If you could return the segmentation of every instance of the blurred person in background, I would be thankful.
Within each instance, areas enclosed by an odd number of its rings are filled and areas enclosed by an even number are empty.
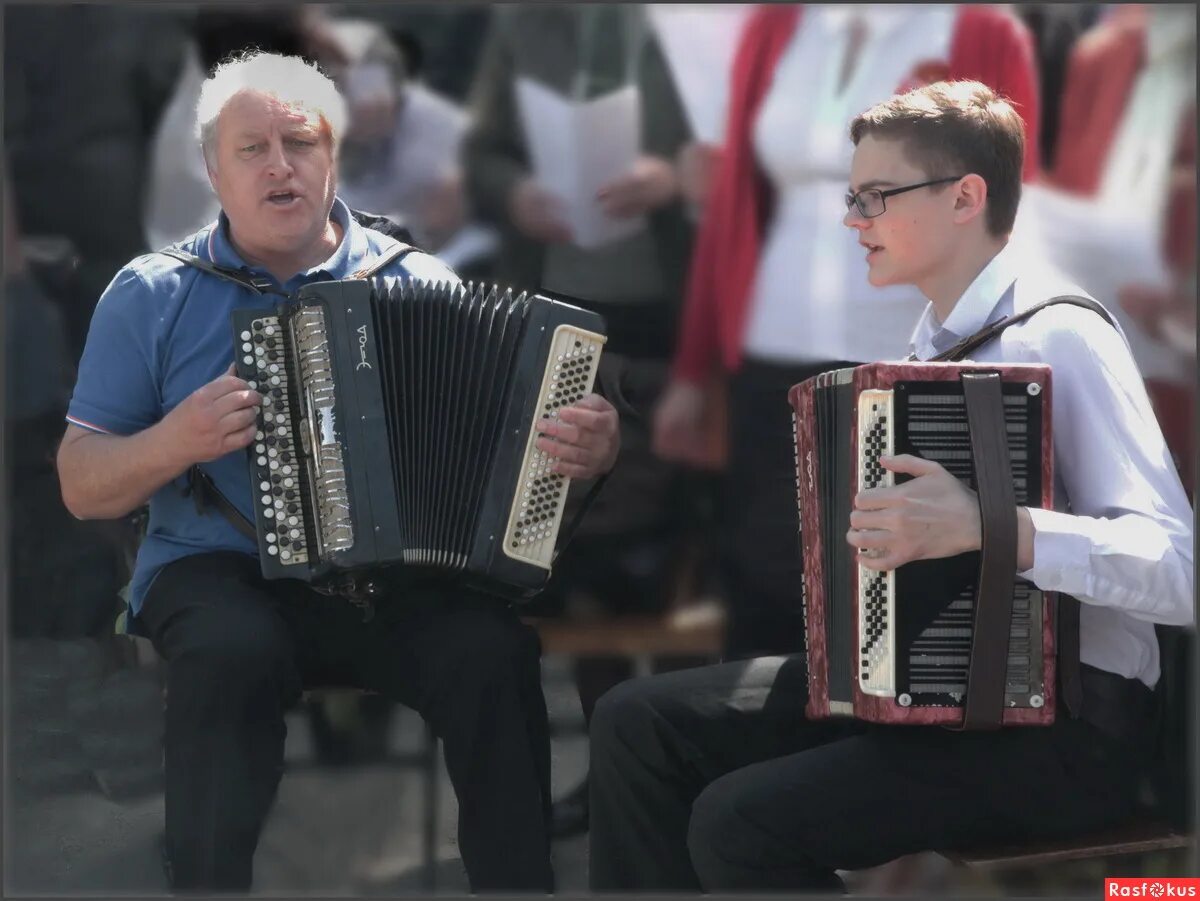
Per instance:
[[[403,55],[406,78],[421,83],[431,91],[458,106],[467,102],[495,6],[483,3],[372,3],[368,4],[325,4],[324,8],[333,18],[352,17],[379,23]]]
[[[127,259],[147,249],[141,214],[147,176],[149,143],[180,69],[184,30],[179,11],[137,6],[86,4],[68,7],[9,5],[4,10],[5,146],[20,224],[25,235],[68,238],[78,255],[77,286],[64,309],[72,363],[79,358],[96,299]]]
[[[120,555],[97,524],[77,522],[63,506],[53,461],[74,373],[71,348],[58,286],[70,284],[68,277],[74,265],[69,253],[43,256],[21,227],[5,161],[0,158],[4,171],[4,259],[6,506],[9,522],[8,616],[13,638],[51,638],[60,640],[107,637],[121,604],[118,594],[122,577]]]
[[[272,310],[277,297],[248,289],[239,272],[287,295],[312,282],[342,278],[371,265],[380,275],[454,283],[458,278],[443,263],[360,224],[336,193],[336,147],[346,122],[345,105],[330,78],[297,57],[250,53],[219,67],[202,86],[194,124],[222,211],[218,219],[173,246],[201,265],[156,253],[137,257],[121,270],[97,303],[57,456],[63,500],[82,520],[120,517],[148,502],[151,514],[129,591],[133,628],[150,638],[167,667],[164,764],[168,877],[174,891],[249,891],[256,845],[283,771],[286,713],[306,687],[338,684],[375,690],[420,712],[440,739],[459,806],[459,841],[472,890],[553,891],[547,824],[549,809],[549,740],[535,635],[504,602],[462,587],[419,586],[387,594],[372,618],[344,598],[332,599],[295,580],[264,581],[257,559],[257,542],[224,516],[218,497],[248,520],[254,504],[244,450],[254,440],[261,395],[233,373],[228,316],[236,309]],[[537,447],[554,459],[553,471],[592,479],[611,468],[619,449],[616,411],[592,394],[541,425]],[[202,505],[194,493],[207,485],[210,502]],[[233,278],[215,277],[214,264]]]
[[[913,286],[869,287],[861,247],[830,213],[842,207],[852,153],[845,129],[853,115],[901,90],[943,79],[977,79],[1011,99],[1027,127],[1026,177],[1037,171],[1038,92],[1032,41],[1027,28],[1009,12],[990,6],[811,6],[783,4],[760,6],[746,24],[734,66],[725,143],[718,156],[693,257],[671,381],[654,413],[654,448],[666,459],[688,459],[705,440],[706,387],[714,377],[728,376],[727,534],[729,609],[726,654],[731,658],[798,651],[804,644],[791,411],[786,397],[789,387],[814,374],[856,362],[901,358],[924,300]]]
[[[1125,4],[1112,7],[1107,16],[1080,39],[1071,55],[1062,99],[1058,154],[1045,182],[1031,193],[1031,237],[1039,233],[1054,261],[1121,317],[1158,416],[1189,493],[1195,486],[1194,420],[1196,367],[1196,22],[1194,6]]]
[[[472,106],[474,119],[464,144],[463,163],[469,202],[478,215],[501,231],[496,280],[560,294],[605,316],[608,338],[601,368],[621,387],[622,458],[557,566],[552,586],[539,606],[561,603],[569,617],[598,616],[662,610],[671,595],[671,581],[690,521],[694,533],[697,478],[651,454],[647,424],[651,410],[665,383],[693,233],[676,163],[692,137],[668,66],[643,8],[631,4],[498,7],[477,74]],[[608,217],[623,220],[646,216],[646,226],[632,234],[586,248],[574,243],[557,195],[535,174],[531,147],[537,136],[524,133],[517,84],[526,78],[564,98],[583,104],[635,85],[639,103],[640,155],[629,170],[599,190],[600,206]],[[602,692],[633,673],[626,658],[583,658],[575,661],[575,674],[585,721]],[[554,835],[567,836],[587,827],[587,780],[554,805]]]
[[[482,265],[495,246],[495,233],[467,221],[459,159],[461,143],[468,124],[466,113],[452,102],[409,76],[405,53],[380,25],[361,19],[337,19],[330,22],[331,34],[342,50],[345,63],[335,69],[335,78],[348,103],[350,119],[339,162],[340,191],[350,207],[384,214],[408,228],[416,244],[432,252],[467,277],[473,268]]]
[[[1044,170],[1050,169],[1054,161],[1059,128],[1061,103],[1069,57],[1080,36],[1097,22],[1105,5],[1096,3],[1016,3],[1011,7],[1029,28],[1034,38],[1040,86],[1041,112],[1039,119],[1040,141],[1039,151]]]

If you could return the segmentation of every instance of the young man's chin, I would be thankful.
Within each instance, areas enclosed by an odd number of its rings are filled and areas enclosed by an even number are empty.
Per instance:
[[[868,271],[868,281],[871,286],[880,288],[889,286],[892,282],[886,271],[879,267],[871,267]]]

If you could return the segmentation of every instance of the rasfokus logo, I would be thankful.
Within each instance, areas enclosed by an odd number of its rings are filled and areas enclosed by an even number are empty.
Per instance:
[[[1176,878],[1166,877],[1158,878],[1135,877],[1131,878],[1106,878],[1104,894],[1105,898],[1145,898],[1149,899],[1192,898],[1200,897],[1200,878]]]

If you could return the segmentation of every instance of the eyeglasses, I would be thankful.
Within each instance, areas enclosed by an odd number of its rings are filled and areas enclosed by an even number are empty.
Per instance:
[[[867,189],[854,193],[846,193],[845,199],[847,210],[855,206],[863,218],[874,218],[883,214],[886,210],[886,198],[925,187],[956,181],[964,177],[960,175],[927,181],[917,184],[887,190]]]

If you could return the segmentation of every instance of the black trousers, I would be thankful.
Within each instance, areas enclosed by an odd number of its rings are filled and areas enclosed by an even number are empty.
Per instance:
[[[797,365],[772,364],[748,358],[729,381],[729,457],[724,504],[726,523],[723,559],[729,603],[725,653],[727,659],[796,652],[804,647],[801,584],[802,567],[796,499],[793,424],[788,392],[792,386],[816,374],[854,364],[836,361]]]
[[[963,733],[936,727],[886,727],[845,720],[807,721],[803,715],[807,692],[804,658],[779,655],[654,676],[621,684],[600,699],[591,723],[591,883],[593,891],[669,891],[828,890],[842,887],[834,870],[873,867],[909,853],[1025,838],[1065,836],[1111,825],[1134,810],[1142,752],[1138,741],[1148,741],[1152,693],[1140,684],[1085,667],[1085,710],[1092,677],[1108,687],[1115,679],[1126,698],[1121,735],[1109,735],[1084,720],[1061,717],[1053,727],[1008,728],[989,733]]]
[[[286,713],[307,686],[344,685],[373,689],[420,712],[442,741],[447,768],[459,802],[459,843],[472,890],[553,890],[548,837],[550,760],[547,715],[540,682],[540,650],[536,635],[502,601],[466,592],[447,597],[432,589],[412,591],[378,604],[375,619],[364,623],[362,613],[347,602],[317,594],[298,581],[264,582],[255,559],[236,553],[213,553],[187,557],[166,567],[155,580],[139,615],[167,667],[165,794],[167,848],[176,890],[245,891],[251,887],[253,854],[282,773]]]

